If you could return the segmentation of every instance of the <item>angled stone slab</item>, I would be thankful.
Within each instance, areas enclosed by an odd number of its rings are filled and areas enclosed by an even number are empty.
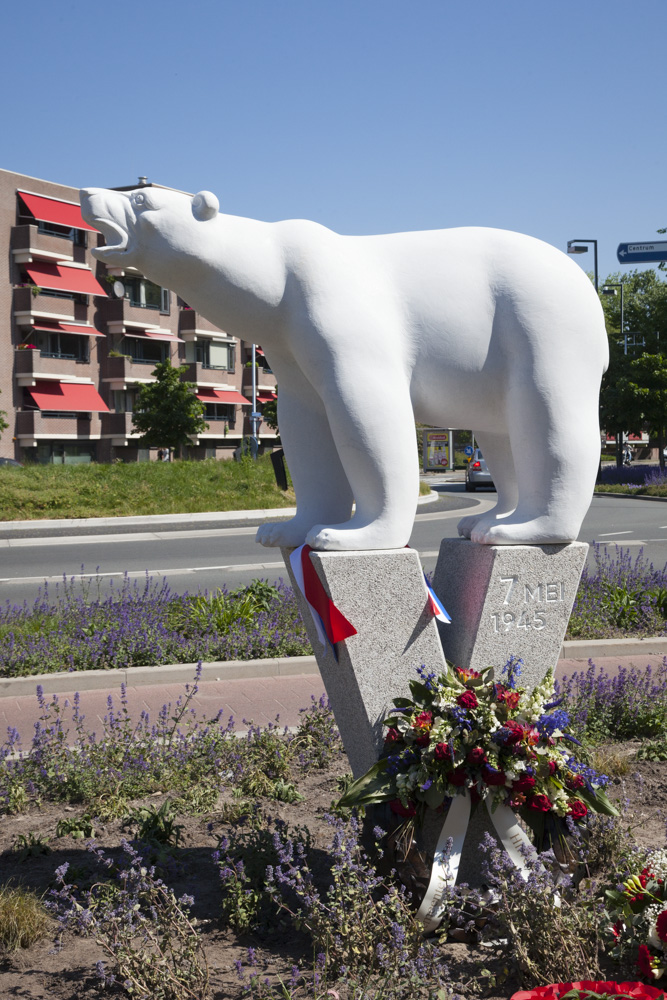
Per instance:
[[[417,677],[416,668],[423,664],[439,673],[445,664],[436,623],[427,608],[427,592],[418,553],[411,549],[340,552],[310,552],[311,561],[330,598],[357,630],[357,634],[337,644],[338,661],[329,646],[323,647],[316,632],[308,606],[295,583],[289,561],[290,549],[283,549],[282,553],[354,776],[359,777],[378,759],[383,742],[382,723],[394,697],[409,696],[408,682]]]
[[[476,544],[467,539],[443,539],[433,579],[433,588],[451,616],[452,623],[439,629],[447,662],[476,669],[493,666],[497,673],[512,655],[519,656],[525,661],[520,683],[527,688],[533,688],[557,662],[588,550],[588,544],[578,542],[554,545],[497,546]]]

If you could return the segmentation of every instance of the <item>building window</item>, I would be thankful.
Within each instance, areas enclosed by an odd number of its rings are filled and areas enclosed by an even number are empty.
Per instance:
[[[145,278],[138,276],[130,276],[126,275],[123,279],[123,283],[125,290],[125,297],[129,302],[131,306],[150,309],[161,310],[163,302],[162,291],[161,287]]]
[[[122,353],[129,355],[133,362],[156,365],[158,362],[162,362],[166,359],[168,349],[164,342],[157,341],[146,338],[134,337],[125,336],[122,342]]]
[[[133,412],[136,399],[136,392],[133,390],[113,390],[113,401],[114,411],[117,413]]]
[[[161,305],[160,310],[161,314],[168,315],[170,314],[170,293],[169,289],[161,288]]]
[[[54,331],[50,332],[41,331],[34,334],[42,357],[47,357],[74,360],[78,362],[89,362],[89,343],[88,338]]]
[[[208,422],[223,421],[231,428],[235,427],[236,408],[233,404],[211,403],[205,403],[205,408],[204,419]]]
[[[79,464],[89,464],[95,460],[95,443],[90,443],[67,442],[47,442],[36,445],[36,463],[41,464],[64,464],[68,465]]]
[[[186,343],[186,360],[191,363],[196,362],[206,369],[216,369],[228,371],[234,371],[234,354],[233,345],[207,340],[199,340],[195,343]]]
[[[37,225],[38,232],[46,235],[69,239],[75,246],[87,247],[87,234],[85,230],[70,228],[53,223],[38,220]]]

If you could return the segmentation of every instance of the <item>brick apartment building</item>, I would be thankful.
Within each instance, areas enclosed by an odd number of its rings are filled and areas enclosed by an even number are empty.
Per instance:
[[[131,417],[139,386],[152,380],[154,364],[169,357],[174,365],[186,365],[183,379],[194,384],[197,397],[204,403],[208,429],[192,441],[192,458],[228,458],[251,431],[251,345],[229,336],[192,309],[173,292],[155,285],[133,269],[124,272],[97,262],[90,251],[104,239],[81,219],[77,189],[0,169],[0,245],[4,248],[0,278],[0,406],[10,426],[0,436],[0,456],[26,462],[67,463],[149,460],[149,451],[140,447]],[[257,378],[259,410],[264,402],[275,397],[275,378],[259,348]],[[264,422],[259,423],[260,445],[271,446],[276,435]]]

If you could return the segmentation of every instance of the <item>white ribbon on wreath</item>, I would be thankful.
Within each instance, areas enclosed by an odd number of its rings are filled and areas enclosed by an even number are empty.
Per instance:
[[[446,906],[447,890],[456,883],[472,805],[470,796],[467,790],[464,794],[456,795],[452,801],[436,844],[430,880],[424,897],[416,915],[423,922],[426,933],[435,930],[441,922]],[[534,853],[534,846],[518,822],[516,815],[507,805],[500,804],[492,811],[491,796],[486,796],[484,800],[488,812],[502,845],[522,877],[527,881],[529,872],[522,847]],[[560,905],[559,896],[554,894],[554,905]]]

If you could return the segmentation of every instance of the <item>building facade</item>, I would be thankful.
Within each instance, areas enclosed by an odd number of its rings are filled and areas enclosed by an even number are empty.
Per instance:
[[[141,446],[131,418],[140,385],[153,381],[154,364],[169,358],[172,364],[186,366],[183,375],[204,405],[207,430],[192,439],[191,458],[229,458],[251,433],[252,389],[251,344],[227,335],[182,301],[173,291],[157,286],[135,271],[108,267],[94,258],[91,251],[104,239],[81,218],[77,189],[0,169],[0,244],[4,247],[0,275],[0,406],[10,427],[0,435],[0,456],[25,462],[66,463],[149,460],[151,454]],[[258,411],[275,396],[275,379],[259,346],[256,351]],[[258,422],[260,447],[271,447],[277,435],[263,420]]]

